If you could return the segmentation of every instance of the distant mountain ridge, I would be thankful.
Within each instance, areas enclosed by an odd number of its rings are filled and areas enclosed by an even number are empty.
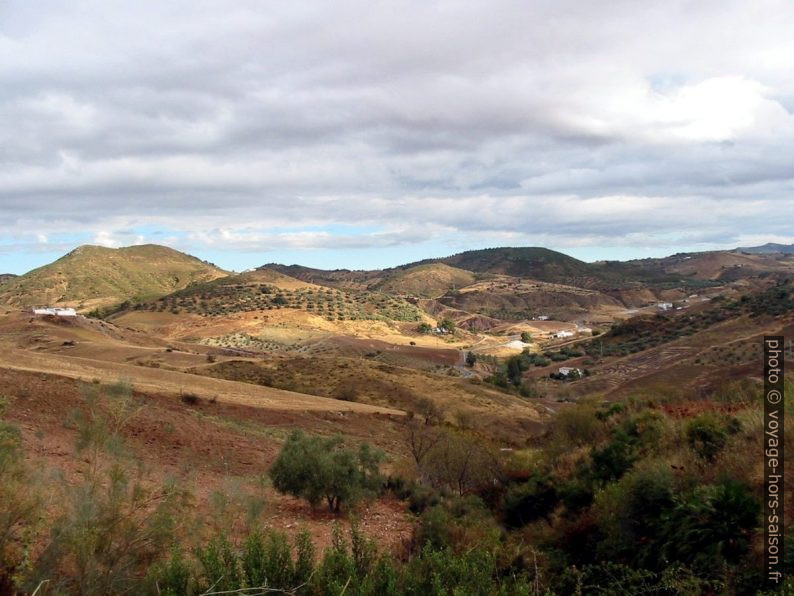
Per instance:
[[[783,254],[794,254],[794,244],[784,245],[786,244],[770,243],[765,243],[767,244],[753,247],[740,247],[734,250],[738,252],[750,254],[774,254],[778,253]]]
[[[653,260],[631,261],[605,261],[588,263],[557,251],[541,247],[501,247],[467,251],[447,257],[422,261],[416,264],[438,262],[477,273],[499,274],[585,288],[600,289],[611,289],[623,287],[628,284],[647,283],[674,283],[679,277],[668,273],[659,263]]]
[[[308,283],[342,289],[352,289],[361,290],[382,280],[386,270],[351,270],[345,269],[325,270],[313,268],[295,264],[291,265],[286,265],[274,263],[269,263],[257,269],[262,270],[271,270]]]
[[[112,306],[128,300],[140,300],[168,294],[195,282],[206,281],[226,276],[227,272],[197,258],[163,246],[155,245],[141,245],[115,249],[86,245],[77,248],[54,262],[9,280],[0,287],[0,304],[17,307],[44,305],[70,306],[83,310]]]
[[[391,287],[409,271],[416,271],[434,264],[446,265],[456,270],[481,275],[502,275],[603,291],[617,291],[646,286],[659,289],[682,285],[696,285],[700,282],[713,284],[721,279],[727,280],[765,270],[787,274],[792,272],[790,264],[775,260],[774,253],[743,254],[733,251],[710,251],[691,253],[681,253],[661,258],[649,258],[624,261],[600,261],[588,263],[557,251],[541,247],[501,247],[467,251],[446,257],[427,259],[383,270],[320,270],[297,265],[268,264],[263,267],[312,283],[338,288],[357,289]]]
[[[285,287],[302,283],[349,291],[383,292],[394,295],[451,300],[449,296],[474,283],[501,276],[513,279],[503,281],[507,286],[529,280],[599,292],[612,299],[632,304],[638,300],[652,300],[668,290],[677,288],[686,292],[760,275],[774,275],[782,279],[794,276],[794,261],[779,250],[793,247],[772,244],[756,248],[775,252],[708,251],[626,261],[585,262],[560,252],[541,247],[507,247],[472,250],[441,258],[433,258],[381,270],[324,270],[298,265],[268,264],[235,277],[211,264],[167,247],[146,245],[113,249],[95,246],[81,246],[52,263],[21,276],[0,280],[0,305],[23,307],[38,305],[73,306],[84,311],[118,305],[123,302],[146,302],[178,292],[193,284],[217,280],[223,284],[262,283]],[[490,307],[498,310],[511,293],[499,290],[507,297]],[[580,294],[566,290],[577,301],[584,300]]]
[[[19,277],[15,274],[5,273],[7,274],[0,274],[0,284],[2,284],[11,280],[17,277]]]

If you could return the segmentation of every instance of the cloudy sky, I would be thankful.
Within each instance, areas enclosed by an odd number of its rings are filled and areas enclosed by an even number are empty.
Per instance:
[[[569,0],[339,1],[229,1],[0,0],[0,271],[23,272],[83,243],[117,246],[146,242],[167,244],[237,270],[273,261],[329,267],[374,267],[489,246],[520,245],[548,246],[585,259],[637,257],[794,239],[794,3],[789,0],[613,1]]]

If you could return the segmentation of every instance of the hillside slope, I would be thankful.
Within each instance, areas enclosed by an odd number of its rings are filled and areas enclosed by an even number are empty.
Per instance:
[[[604,262],[588,263],[549,249],[538,247],[505,247],[468,251],[434,261],[478,273],[496,274],[584,288],[599,289],[610,289],[639,284],[674,282],[676,278],[670,275],[656,264],[638,261],[630,262]]]
[[[263,266],[257,270],[271,270],[296,279],[312,284],[334,288],[350,290],[365,290],[368,286],[380,282],[385,273],[380,270],[369,271],[340,269],[332,270],[324,270],[298,265],[284,265],[271,263]]]
[[[507,276],[495,276],[491,279],[480,281],[458,291],[452,292],[438,299],[440,303],[453,308],[498,319],[511,320],[529,319],[537,315],[550,315],[560,320],[567,320],[578,317],[586,313],[600,312],[605,309],[622,310],[623,306],[617,299],[598,291],[565,285],[523,280]]]
[[[166,247],[155,245],[143,245],[114,249],[96,246],[81,246],[54,262],[12,279],[0,287],[0,304],[16,307],[27,307],[39,305],[63,305],[85,310],[110,306],[129,300],[141,300],[164,295],[183,288],[194,282],[207,281],[228,275],[227,273],[194,257]]]
[[[197,283],[153,300],[136,304],[131,308],[137,311],[162,312],[167,311],[173,314],[196,314],[213,317],[224,317],[237,313],[261,313],[284,310],[307,313],[329,321],[364,320],[419,321],[422,317],[421,311],[404,299],[380,292],[350,290],[331,288],[306,282],[266,267],[201,283]]]
[[[794,269],[790,262],[767,255],[744,255],[728,251],[720,251],[680,254],[662,258],[653,258],[625,261],[604,261],[588,263],[549,249],[534,247],[514,247],[469,251],[448,257],[426,262],[439,262],[478,273],[496,274],[585,288],[600,290],[636,289],[642,287],[658,290],[677,287],[694,288],[756,276],[764,272],[776,272],[789,275]]]
[[[773,254],[777,253],[784,254],[794,254],[794,244],[784,245],[786,244],[772,243],[767,243],[763,245],[752,247],[740,247],[734,250],[738,252],[750,254]]]
[[[590,267],[584,262],[559,252],[539,247],[517,247],[515,248],[498,248],[468,251],[438,260],[448,265],[471,271],[501,274],[517,277],[525,277],[545,281],[556,281],[563,278],[588,277]]]
[[[372,288],[388,293],[419,296],[427,298],[436,298],[451,290],[455,290],[475,283],[477,277],[473,273],[441,263],[430,263],[402,269],[393,270],[385,279],[375,284]]]

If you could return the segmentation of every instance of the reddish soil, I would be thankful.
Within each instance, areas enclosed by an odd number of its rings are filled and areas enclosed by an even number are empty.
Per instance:
[[[688,402],[669,404],[664,404],[660,407],[663,411],[672,417],[681,419],[693,417],[706,412],[712,412],[728,414],[734,414],[742,410],[747,409],[748,405],[738,404],[723,403],[711,401],[688,401]]]
[[[271,488],[262,488],[258,481],[278,454],[282,439],[294,428],[325,434],[341,433],[355,441],[369,441],[391,453],[398,453],[403,447],[398,423],[387,415],[364,415],[347,412],[310,412],[270,410],[228,403],[202,401],[194,406],[184,403],[176,397],[136,392],[134,396],[143,406],[124,431],[126,440],[149,471],[152,481],[169,476],[177,479],[193,491],[199,511],[206,509],[210,493],[226,486],[229,481],[238,481],[250,491],[258,491],[265,500],[264,524],[294,534],[302,528],[308,529],[320,547],[329,544],[332,525],[338,521],[345,525],[346,521],[321,510],[314,510],[300,500],[280,495]],[[85,398],[77,381],[59,376],[0,368],[0,384],[9,403],[2,417],[22,430],[27,460],[37,469],[60,469],[68,481],[78,480],[86,463],[75,455],[76,432],[66,424],[73,412],[84,406]],[[411,534],[412,521],[401,503],[388,499],[362,505],[357,512],[360,526],[385,547],[396,547]]]

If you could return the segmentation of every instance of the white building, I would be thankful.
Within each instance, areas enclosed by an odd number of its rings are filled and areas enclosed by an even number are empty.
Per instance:
[[[664,311],[669,310],[673,308],[673,304],[669,302],[662,302],[657,304],[657,308]]]
[[[73,317],[78,316],[74,308],[68,308],[49,307],[45,308],[33,308],[33,314],[38,315],[46,315],[66,317]]]
[[[556,332],[553,336],[555,338],[560,339],[572,337],[574,336],[574,332],[565,330],[564,330]]]
[[[540,315],[536,317],[534,317],[535,320],[544,321],[549,320],[549,316],[547,315]]]
[[[583,373],[581,369],[577,368],[569,367],[560,367],[558,370],[559,374],[567,377],[572,374],[576,374],[578,376],[582,376]]]

